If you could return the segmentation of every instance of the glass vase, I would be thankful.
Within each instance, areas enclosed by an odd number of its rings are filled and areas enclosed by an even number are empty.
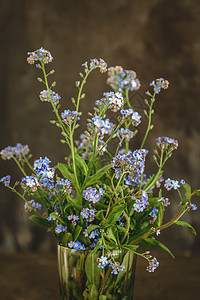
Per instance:
[[[60,296],[60,300],[104,300],[108,299],[113,300],[133,300],[133,292],[135,275],[136,261],[136,256],[133,252],[127,251],[126,252],[120,251],[112,251],[112,257],[125,266],[124,270],[119,272],[117,275],[112,273],[112,268],[107,265],[104,269],[97,267],[97,258],[101,256],[101,251],[98,251],[92,254],[92,250],[88,250],[72,252],[69,248],[59,245],[58,246],[58,266],[59,274]]]

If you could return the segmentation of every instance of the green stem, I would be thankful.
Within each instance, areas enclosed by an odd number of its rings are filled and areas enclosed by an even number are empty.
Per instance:
[[[156,228],[155,227],[156,232],[157,230],[161,230],[166,228],[170,226],[179,219],[181,219],[179,218],[183,215],[182,213],[184,206],[181,206],[177,213],[173,219],[167,223]]]
[[[128,97],[129,90],[127,89],[126,88],[125,92],[127,103],[130,109],[131,108],[132,110],[132,107],[129,100],[129,95]]]
[[[183,209],[183,206],[181,206],[181,207],[178,211],[174,218],[170,221],[167,223],[156,228],[155,227],[155,231],[160,230],[161,230],[170,226],[180,218],[180,216],[182,216],[182,214],[181,214]],[[135,245],[136,244],[145,238],[153,234],[154,232],[151,231],[153,230],[149,230],[147,233],[137,239],[131,243],[131,245]]]
[[[124,234],[124,236],[123,236],[121,241],[120,242],[121,245],[123,243],[125,239],[128,234],[130,226],[130,221],[128,216],[125,212],[125,217],[127,222],[126,231]]]
[[[16,163],[22,172],[25,177],[27,176],[26,172],[24,170],[17,159],[13,156],[13,158]]]
[[[144,187],[144,191],[146,191],[146,192],[150,190],[153,185],[154,187],[155,182],[156,183],[160,176],[160,174],[166,160],[165,159],[163,163],[163,158],[164,150],[162,147],[161,152],[161,154],[159,168],[157,173],[153,181],[148,185],[148,181],[147,183],[147,187]]]
[[[24,197],[18,192],[16,192],[18,191],[13,188],[9,186],[7,187],[13,191],[11,192],[14,192],[26,202],[28,206],[30,206],[33,211],[40,217],[41,217],[39,213],[37,211]]]
[[[41,60],[41,64],[44,77],[46,87],[48,92],[48,96],[51,104],[55,113],[60,126],[63,132],[67,134],[68,136],[68,132],[61,119],[58,113],[58,111],[51,98],[50,90],[47,78],[47,75],[45,69],[44,64]],[[68,139],[66,135],[65,134],[65,138],[69,147],[70,147],[70,144]]]
[[[76,182],[78,190],[79,191],[80,191],[80,187],[77,175],[76,167],[75,156],[74,146],[73,139],[73,133],[71,129],[71,124],[70,127],[70,136],[71,148],[71,152],[73,165],[73,169]]]
[[[26,157],[22,151],[22,154],[25,161],[28,166],[32,171],[32,172],[36,174],[35,170],[33,168]]]
[[[92,71],[96,68],[98,67],[93,67],[95,68],[92,68],[89,70],[88,71],[83,79],[83,80],[79,89],[78,97],[77,98],[76,111],[78,112],[79,109],[81,96],[83,88],[86,82],[87,78]],[[73,124],[72,133],[74,133],[76,123],[76,119]]]
[[[97,153],[96,156],[98,156],[98,155],[105,147],[113,137],[114,135],[117,131],[123,124],[125,121],[122,123],[118,124],[118,125],[114,131],[108,139],[100,149]]]
[[[148,123],[147,129],[141,145],[140,149],[143,148],[144,145],[147,138],[148,134],[150,130],[151,123],[152,113],[153,104],[155,101],[155,99],[156,91],[155,91],[151,99],[151,103],[149,107]]]
[[[100,296],[102,292],[106,282],[109,276],[111,271],[111,266],[106,273],[106,275],[105,275],[99,290],[99,293],[98,293]]]

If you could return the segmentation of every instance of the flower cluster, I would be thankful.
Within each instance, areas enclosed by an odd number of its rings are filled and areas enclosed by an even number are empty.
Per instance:
[[[0,183],[2,183],[6,186],[9,186],[11,178],[11,177],[12,176],[9,175],[5,176],[0,179]]]
[[[136,74],[134,71],[130,70],[125,70],[120,66],[116,66],[114,67],[110,67],[108,70],[108,75],[107,84],[108,84],[115,90],[119,91],[128,90],[132,91],[137,90],[140,88],[140,83],[138,79],[136,78]]]
[[[99,193],[96,188],[88,187],[87,189],[83,191],[83,196],[85,199],[86,200],[93,203],[94,204],[99,201],[102,196],[103,195],[105,191],[101,188],[99,189]]]
[[[164,137],[160,137],[156,139],[156,140],[158,147],[162,147],[164,149],[169,149],[173,150],[178,148],[178,141],[173,139],[173,138]]]
[[[144,173],[145,163],[145,159],[148,152],[146,149],[138,149],[140,150],[136,150],[133,152],[129,151],[129,152],[130,153],[121,155],[119,154],[112,160],[113,167],[116,173],[115,177],[118,178],[125,171],[128,176],[126,176],[124,180],[127,185],[140,184],[141,175]]]
[[[28,52],[29,58],[28,56],[27,61],[29,64],[33,64],[37,61],[44,62],[42,63],[46,64],[50,62],[52,62],[53,58],[50,52],[41,47],[41,48],[37,50],[32,52]]]
[[[133,138],[133,131],[132,131],[128,129],[120,128],[122,129],[120,129],[116,132],[116,136],[117,136],[121,139],[125,139],[125,141],[130,141],[131,138]]]
[[[168,81],[163,79],[164,78],[160,78],[158,79],[157,79],[151,82],[151,84],[149,85],[154,87],[154,92],[157,94],[159,94],[162,88],[165,89],[167,89],[169,87],[169,83]]]
[[[105,256],[101,256],[101,257],[97,259],[98,265],[98,267],[103,269],[104,267],[108,266],[112,268],[113,269],[111,273],[112,274],[118,275],[119,271],[123,271],[125,267],[124,265],[120,265],[119,263],[113,262],[111,259],[107,260],[109,259]]]
[[[121,114],[127,119],[131,119],[132,121],[132,125],[134,126],[138,126],[141,122],[141,117],[138,112],[135,112],[131,109],[127,109],[129,110],[121,110]]]
[[[4,149],[0,151],[0,156],[1,154],[2,159],[6,160],[10,160],[11,158],[16,157],[20,160],[24,158],[24,156],[28,155],[30,151],[28,145],[22,145],[21,143],[17,143],[16,146],[13,147],[9,146]]]
[[[159,263],[155,257],[153,259],[149,260],[149,265],[146,270],[149,272],[154,272],[155,270],[159,265]]]
[[[75,119],[77,120],[81,119],[77,116],[79,116],[79,113],[76,111],[65,110],[65,111],[61,113],[62,119],[62,120],[65,124],[69,126]]]
[[[71,248],[72,248],[72,252],[76,252],[78,250],[85,250],[85,245],[80,243],[78,240],[74,242],[72,241],[68,243],[68,247]]]
[[[85,70],[86,75],[90,69],[91,70],[98,67],[99,69],[100,67],[100,72],[103,73],[107,71],[107,66],[106,62],[102,59],[100,58],[99,60],[95,58],[96,59],[91,59],[89,64],[88,66],[88,62],[86,62],[83,64],[81,65],[84,66]]]
[[[140,195],[140,199],[136,199],[134,204],[133,207],[136,212],[141,212],[146,208],[149,203],[148,202],[148,195],[145,191],[141,191],[143,192]],[[135,197],[132,198],[135,199]]]
[[[104,96],[101,100],[97,100],[95,104],[99,106],[105,105],[113,111],[116,112],[121,109],[124,105],[124,100],[122,94],[119,92],[116,93],[112,92],[106,92],[103,94]]]
[[[59,234],[59,233],[64,232],[67,230],[67,227],[60,224],[57,224],[56,229],[55,227],[55,232]]]
[[[92,121],[95,126],[100,134],[102,135],[110,133],[113,127],[113,123],[111,123],[109,119],[104,120],[100,117],[98,116],[96,116],[92,118]]]
[[[44,90],[40,92],[40,96],[39,97],[42,102],[46,102],[44,101],[50,102],[50,98],[51,100],[54,104],[54,105],[58,105],[59,102],[61,98],[58,94],[58,93],[55,92],[51,90],[47,91],[49,90]]]
[[[33,208],[37,210],[41,210],[42,205],[36,202],[32,199],[33,200],[31,200],[24,204],[24,208],[26,212],[31,212]]]
[[[84,220],[85,219],[87,221],[92,222],[94,219],[94,215],[96,211],[96,209],[83,208],[81,211],[81,214]]]
[[[175,191],[176,190],[181,187],[180,186],[180,185],[178,181],[176,180],[171,180],[169,177],[166,181],[165,179],[165,184],[164,185],[165,187],[168,191],[172,189],[172,187]]]

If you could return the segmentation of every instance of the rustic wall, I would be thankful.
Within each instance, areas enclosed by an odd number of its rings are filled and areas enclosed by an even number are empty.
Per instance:
[[[51,0],[17,1],[8,0],[0,2],[0,30],[1,38],[0,61],[0,99],[1,103],[0,118],[0,126],[1,130],[0,143],[1,148],[21,142],[29,145],[35,158],[46,155],[55,163],[66,155],[66,148],[59,143],[59,131],[47,122],[52,116],[51,108],[45,103],[41,103],[38,98],[38,94],[43,87],[36,81],[39,71],[26,63],[26,53],[41,47],[50,50],[54,58],[52,65],[56,70],[55,76],[57,83],[56,91],[62,96],[64,108],[69,107],[70,98],[76,94],[74,83],[78,78],[81,64],[90,58],[101,57],[110,65],[121,65],[125,68],[135,70],[142,84],[141,90],[134,99],[139,98],[148,87],[148,83],[155,78],[164,77],[170,81],[170,89],[160,95],[156,107],[157,114],[154,120],[157,127],[151,134],[151,141],[148,145],[152,148],[153,138],[164,135],[180,139],[180,147],[174,155],[166,168],[166,176],[190,181],[193,188],[200,186],[200,98],[199,94],[200,78],[200,5],[198,1],[192,0],[103,0],[99,1],[79,0],[61,0],[55,1]],[[23,210],[23,203],[10,192],[1,187],[0,232],[0,249],[4,251],[23,251],[27,250],[40,251],[47,251],[55,249],[55,242],[47,232],[28,221],[28,217]],[[200,249],[200,231],[196,240],[188,231],[179,228],[176,232],[169,230],[161,235],[168,240],[167,245],[175,250],[188,251]],[[109,88],[105,84],[106,77],[96,73],[93,77],[96,81],[88,80],[87,96],[82,105],[84,116],[95,100],[101,97],[103,91]],[[0,161],[0,177],[10,174],[20,179],[20,174],[10,161]],[[199,212],[190,214],[185,218],[198,228],[199,224]],[[174,204],[171,205],[170,214],[174,212]]]

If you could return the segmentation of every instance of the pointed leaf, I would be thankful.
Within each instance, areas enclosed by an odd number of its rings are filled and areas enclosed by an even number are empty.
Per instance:
[[[102,168],[96,172],[97,173],[91,176],[89,176],[88,181],[87,179],[86,187],[92,185],[92,184],[96,184],[99,179],[113,166],[110,164],[111,165],[107,165]]]
[[[99,210],[96,214],[95,212],[94,218],[95,216],[95,219],[99,220],[103,220],[104,218],[104,216],[103,211],[105,210]]]
[[[119,205],[114,207],[109,214],[107,220],[107,224],[112,224],[116,223],[117,219],[118,220],[122,213],[125,207],[124,203],[123,205]]]
[[[75,178],[73,173],[72,172],[72,168],[69,166],[65,164],[59,163],[58,162],[57,167],[65,178],[66,178],[70,181],[74,188],[76,184],[75,183]]]
[[[182,221],[178,221],[174,222],[176,225],[180,225],[186,227],[196,235],[196,231],[191,225],[186,222]]]
[[[163,244],[157,240],[154,240],[156,239],[152,237],[150,238],[145,238],[144,240],[149,243],[153,245],[155,245],[159,247],[167,252],[174,258],[175,258],[171,251]]]
[[[100,226],[98,225],[90,225],[87,230],[88,235],[92,230],[98,229],[96,228],[100,228]]]
[[[102,240],[99,240],[96,245],[94,249],[92,250],[91,254],[93,254],[99,249],[102,244]]]
[[[107,300],[107,296],[105,295],[100,295],[99,298],[99,300]]]
[[[67,247],[69,242],[72,241],[73,237],[72,239],[72,234],[69,232],[65,231],[64,235],[62,239],[61,244],[66,247]]]
[[[88,167],[84,159],[76,153],[75,156],[76,165],[77,165],[80,170],[81,170],[84,175],[87,175],[88,171]]]
[[[75,242],[78,238],[83,228],[81,226],[77,225],[75,230],[74,233],[74,240]]]
[[[42,217],[40,217],[36,215],[32,215],[28,218],[31,220],[43,227],[47,228],[51,228],[52,226],[52,222],[47,220],[48,219],[46,219]]]
[[[194,190],[193,192],[193,196],[194,195],[200,196],[200,190]]]
[[[124,250],[136,252],[134,251],[138,249],[137,248],[140,246],[136,245],[123,245],[120,247]]]
[[[183,183],[183,187],[185,192],[186,200],[190,200],[191,198],[191,188],[189,184],[185,183],[184,185]]]
[[[106,237],[107,237],[112,240],[117,244],[119,244],[119,242],[118,231],[114,229],[116,228],[109,227],[107,230],[108,234],[107,232]]]

